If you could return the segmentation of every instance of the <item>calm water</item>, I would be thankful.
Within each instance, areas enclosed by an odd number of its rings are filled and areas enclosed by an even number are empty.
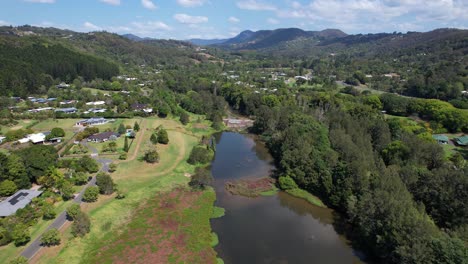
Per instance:
[[[227,209],[224,217],[212,220],[212,227],[219,237],[220,243],[215,249],[226,264],[269,263],[289,263],[293,264],[308,263],[360,263],[353,250],[347,243],[345,239],[337,234],[333,227],[332,210],[320,208],[282,192],[270,197],[249,198],[231,195],[224,190],[224,183],[228,180],[246,178],[255,178],[268,176],[274,168],[271,164],[272,160],[266,148],[262,144],[255,142],[252,136],[228,132],[223,132],[217,139],[217,148],[215,159],[212,165],[212,172],[215,179],[215,187],[217,195],[216,205]]]

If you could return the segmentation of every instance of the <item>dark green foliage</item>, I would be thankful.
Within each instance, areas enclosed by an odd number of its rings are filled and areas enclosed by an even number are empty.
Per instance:
[[[65,136],[65,132],[62,128],[56,127],[58,128],[54,128],[50,131],[52,132],[46,136],[47,141],[48,140],[54,138],[63,137]]]
[[[30,241],[31,239],[29,232],[29,231],[26,225],[20,223],[16,225],[15,226],[11,235],[12,239],[16,247],[24,245]]]
[[[43,218],[44,220],[48,220],[55,219],[56,215],[57,214],[53,205],[49,203],[45,202],[43,206],[42,207]]]
[[[140,130],[140,127],[138,122],[135,122],[134,125],[133,130],[137,132]]]
[[[147,150],[144,155],[143,160],[144,160],[149,163],[155,163],[159,161],[159,155],[156,149],[154,148]]]
[[[126,160],[127,158],[127,153],[121,153],[123,154],[119,155],[119,160]]]
[[[83,172],[77,172],[73,174],[73,178],[75,185],[81,186],[86,184],[87,183],[89,179],[89,175],[87,173]]]
[[[287,190],[299,188],[298,187],[297,185],[291,177],[287,176],[280,176],[278,180],[280,188],[283,190]]]
[[[150,138],[151,143],[153,144],[157,144],[158,143],[158,139],[156,134],[154,133],[153,133]]]
[[[87,214],[80,211],[76,216],[72,225],[72,234],[76,237],[82,237],[86,235],[86,234],[90,232],[91,222]]]
[[[204,164],[208,163],[212,160],[214,156],[214,152],[208,146],[204,145],[198,145],[193,148],[187,161],[190,164]]]
[[[37,182],[38,177],[44,175],[45,171],[51,166],[55,165],[58,159],[58,155],[56,150],[53,146],[41,145],[33,145],[33,146],[26,148],[20,150],[15,152],[18,156],[22,158],[27,173],[29,177],[32,181]]]
[[[157,133],[157,137],[158,143],[163,144],[167,144],[169,143],[169,139],[167,131],[163,128],[160,128]]]
[[[192,175],[189,184],[189,186],[195,189],[204,189],[208,186],[212,184],[213,178],[209,169],[205,168],[198,167],[195,171],[195,174]]]
[[[53,228],[44,232],[42,236],[41,237],[41,245],[46,246],[52,246],[59,245],[61,240],[60,237],[59,231],[57,229]]]
[[[89,203],[97,201],[99,194],[99,188],[96,186],[89,186],[91,187],[87,187],[83,195],[83,201]]]
[[[99,169],[99,165],[96,160],[92,159],[90,156],[86,156],[87,155],[84,156],[78,160],[77,164],[78,168],[78,171],[84,171],[90,173],[96,173]]]
[[[101,172],[96,175],[96,184],[99,188],[99,192],[100,194],[109,195],[113,193],[114,191],[115,186],[113,181],[110,175],[102,172]]]
[[[20,256],[10,261],[9,264],[28,264],[28,259],[22,256]]]
[[[126,136],[124,140],[124,145],[123,150],[124,152],[128,152],[129,150],[128,138]]]
[[[121,123],[118,128],[118,133],[122,135],[126,133],[126,129],[123,123]]]
[[[64,182],[60,184],[59,190],[64,200],[69,200],[74,198],[74,191],[73,184],[68,181],[64,181]]]
[[[180,115],[180,121],[183,125],[187,125],[190,121],[190,116],[184,111],[182,111]]]

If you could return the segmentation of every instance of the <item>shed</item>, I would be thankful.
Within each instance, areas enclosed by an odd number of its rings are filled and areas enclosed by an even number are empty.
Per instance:
[[[8,198],[4,201],[0,203],[0,217],[4,217],[9,216],[15,213],[19,209],[21,209],[25,207],[30,203],[32,199],[39,196],[42,192],[43,191],[33,190],[19,190],[13,195]]]
[[[465,136],[458,137],[454,139],[455,143],[460,146],[468,146],[468,135],[463,135]]]
[[[449,140],[447,136],[443,135],[434,135],[432,136],[434,140],[435,140],[440,144],[448,144],[449,142]]]

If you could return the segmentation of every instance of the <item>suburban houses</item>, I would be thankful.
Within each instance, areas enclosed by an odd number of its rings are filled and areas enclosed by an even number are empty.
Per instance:
[[[442,135],[437,134],[432,136],[435,141],[436,139],[437,143],[442,144],[448,144],[449,142],[449,138],[447,136],[443,135]]]
[[[50,131],[48,132],[43,132],[32,134],[27,135],[26,137],[18,140],[18,142],[22,144],[30,142],[34,144],[44,143],[46,140],[47,135],[51,134],[50,133]]]
[[[37,197],[41,195],[42,191],[34,190],[20,190],[2,202],[0,204],[0,217],[4,217],[9,216],[15,213],[16,213],[16,211],[25,207],[32,201],[32,199]]]
[[[87,138],[87,141],[90,142],[95,142],[99,143],[101,142],[105,142],[109,140],[113,140],[117,139],[120,135],[120,134],[110,131],[108,132],[104,132],[92,135]]]
[[[87,102],[86,105],[91,106],[89,105],[96,106],[101,105],[105,105],[105,101],[95,101],[93,102]]]

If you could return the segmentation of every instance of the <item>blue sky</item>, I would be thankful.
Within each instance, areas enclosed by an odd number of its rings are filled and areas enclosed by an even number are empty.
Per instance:
[[[65,28],[82,32],[101,30],[119,33],[131,33],[144,37],[183,39],[194,38],[226,38],[231,37],[246,29],[254,30],[290,27],[297,27],[308,30],[321,30],[327,28],[338,28],[349,34],[359,33],[425,31],[443,27],[468,28],[468,0],[297,0],[278,0],[274,1],[254,0],[0,0],[0,25],[20,25],[27,24],[39,26]]]

